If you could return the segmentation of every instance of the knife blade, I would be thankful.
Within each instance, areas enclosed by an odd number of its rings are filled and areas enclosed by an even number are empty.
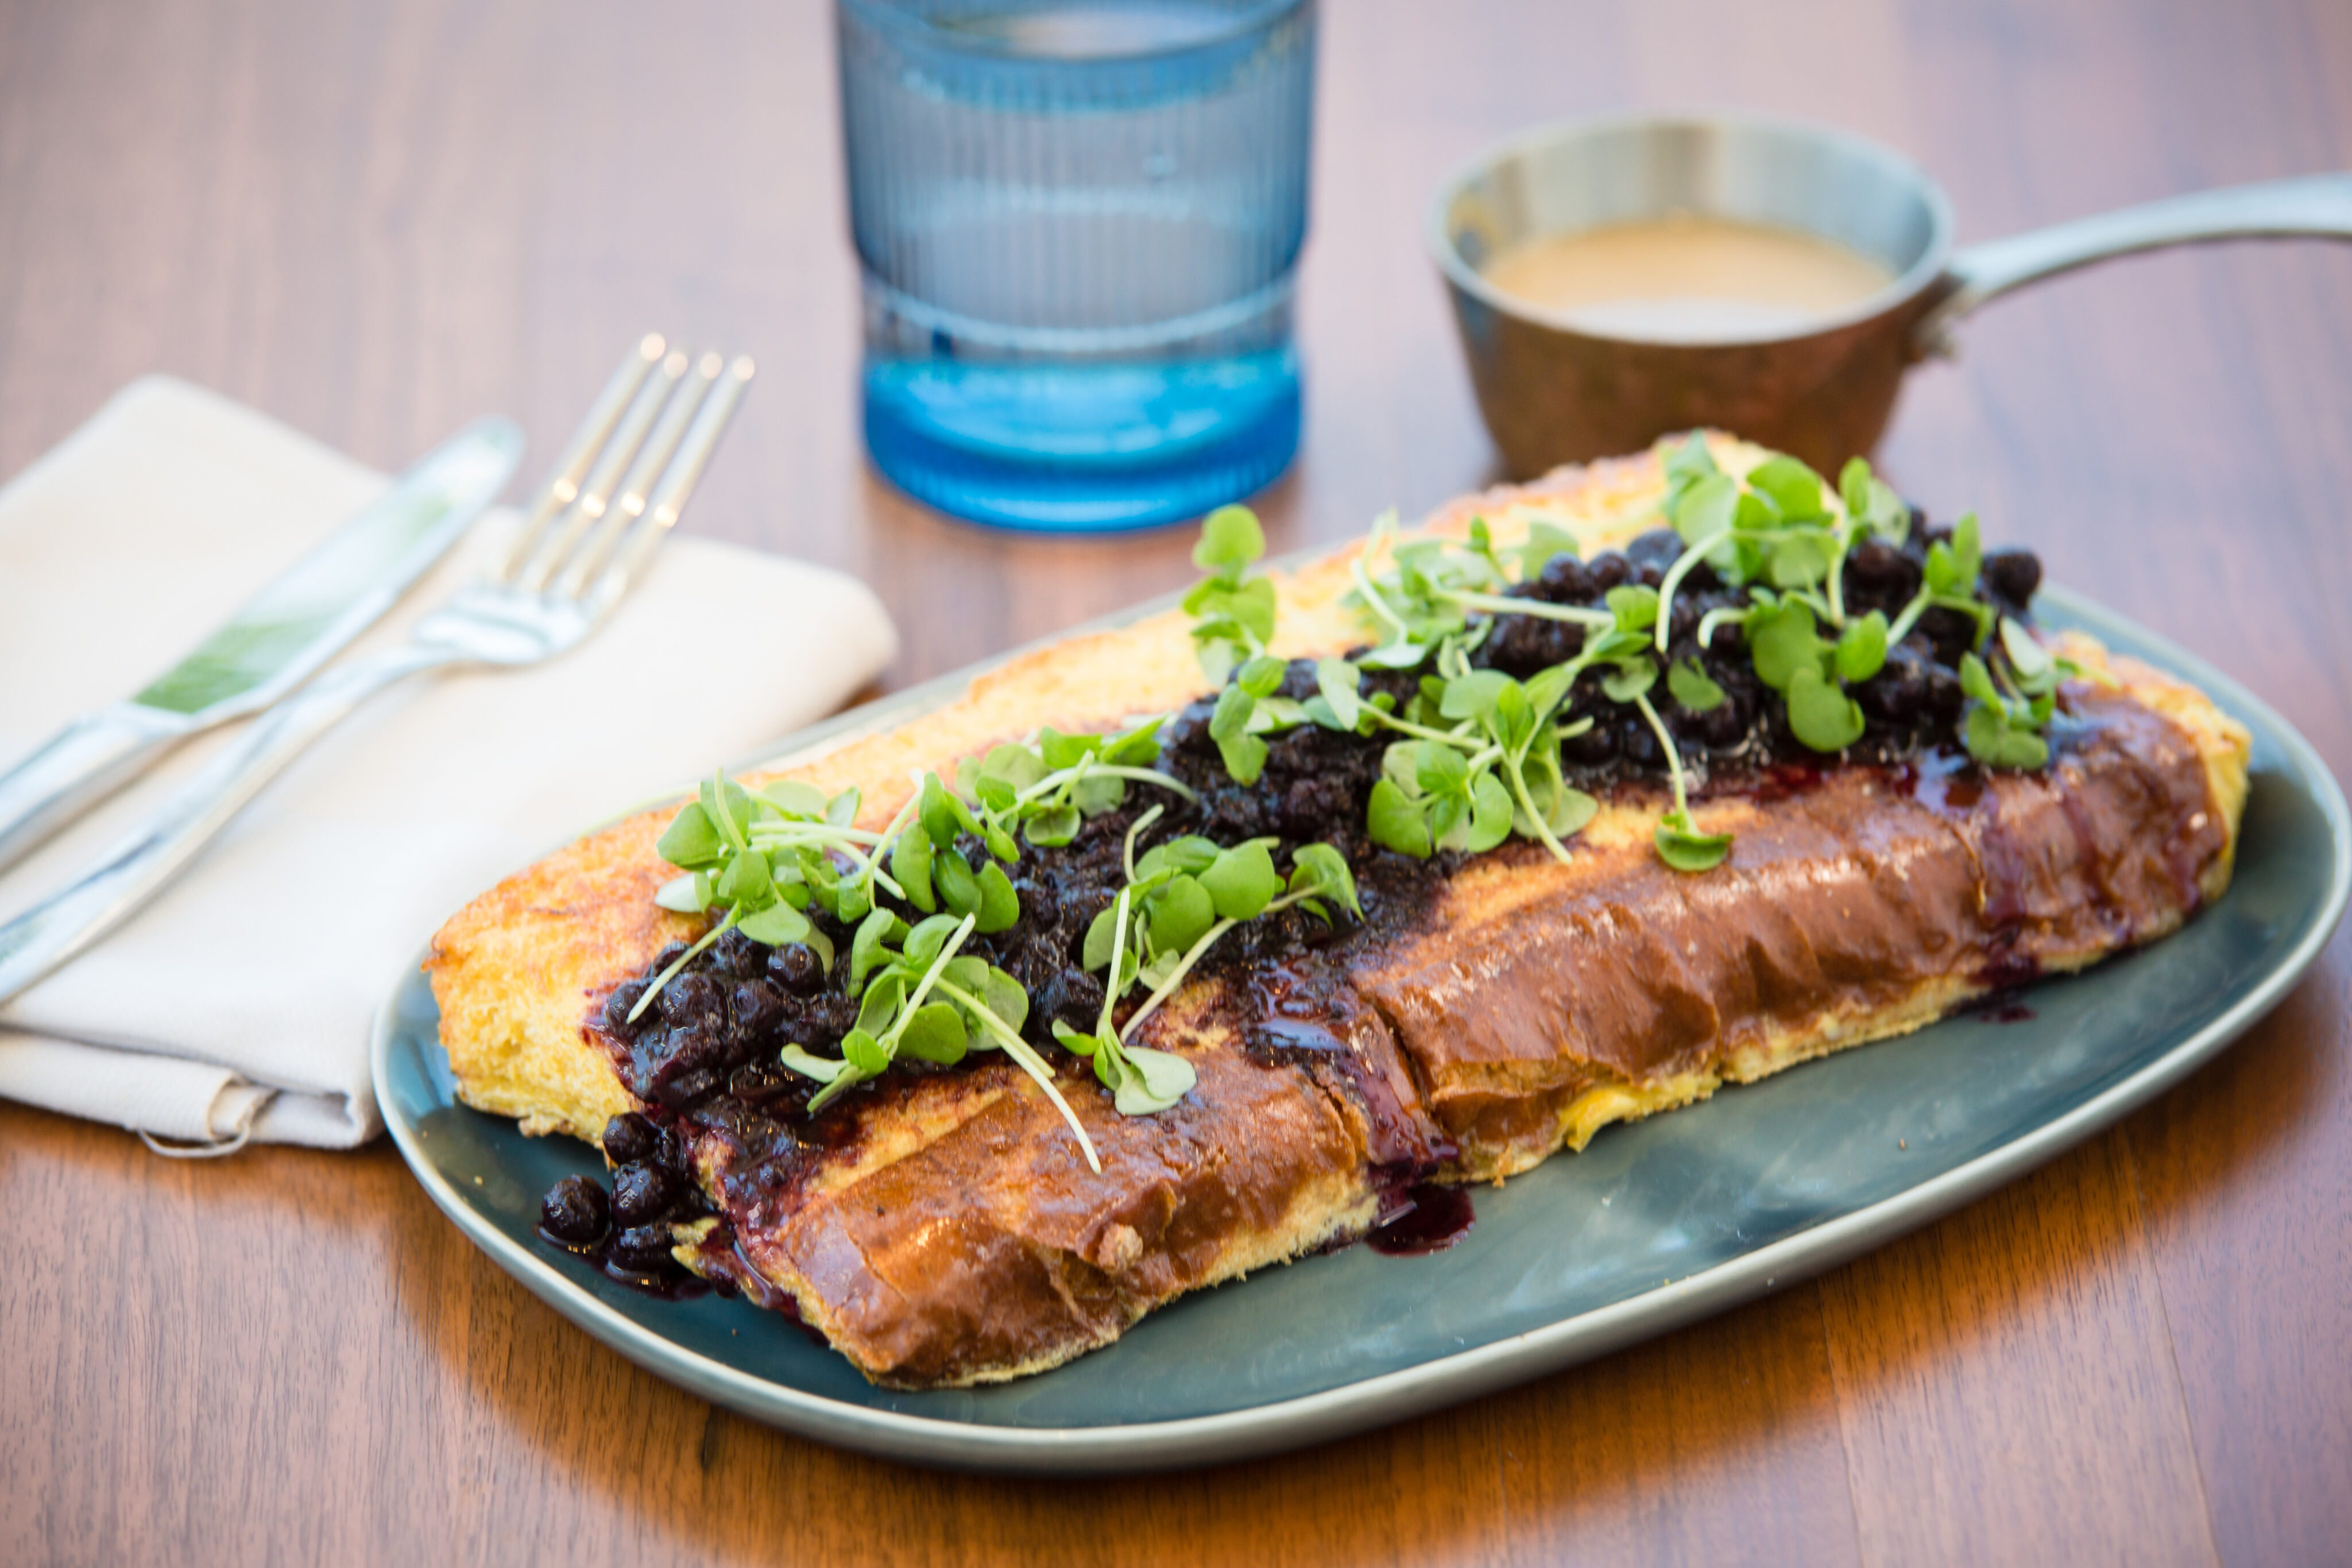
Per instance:
[[[522,434],[510,421],[490,417],[472,423],[403,472],[381,498],[360,511],[259,591],[195,648],[132,696],[78,717],[0,777],[0,868],[18,858],[46,831],[88,809],[173,745],[197,732],[269,706],[302,682],[376,620],[440,559],[508,484],[521,455]]]

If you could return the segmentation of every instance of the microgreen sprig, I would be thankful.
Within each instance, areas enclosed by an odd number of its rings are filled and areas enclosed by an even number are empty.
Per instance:
[[[1274,635],[1277,611],[1276,593],[1271,579],[1248,573],[1249,566],[1264,556],[1266,543],[1255,515],[1244,507],[1228,505],[1208,513],[1193,553],[1194,563],[1209,575],[1182,600],[1182,609],[1195,619],[1192,633],[1202,666],[1212,680],[1222,683],[1235,666],[1264,653]]]
[[[2052,655],[2020,622],[2003,616],[2000,623],[1999,657],[1990,663],[1972,653],[1962,654],[1960,684],[1969,702],[1962,727],[1963,741],[1971,757],[1989,767],[2038,770],[2048,761],[2048,744],[2042,733],[2054,712],[2057,688],[2061,679],[2084,674],[2073,661]]]
[[[1082,954],[1086,967],[1104,971],[1105,1000],[1097,1030],[1087,1035],[1056,1019],[1055,1036],[1067,1048],[1088,1060],[1127,1114],[1150,1113],[1173,1104],[1194,1086],[1195,1071],[1183,1057],[1132,1044],[1144,1021],[1172,994],[1214,944],[1236,925],[1297,905],[1328,923],[1333,904],[1361,919],[1362,907],[1344,857],[1328,844],[1309,843],[1293,852],[1293,873],[1286,882],[1274,867],[1266,839],[1222,849],[1204,839],[1184,836],[1156,846],[1134,863],[1134,873],[1113,903],[1089,927]],[[1139,981],[1150,987],[1149,994],[1123,1026],[1113,1029],[1116,1005]]]
[[[769,946],[806,943],[828,970],[835,959],[830,943],[803,913],[814,903],[834,914],[843,905],[845,882],[835,854],[872,871],[868,852],[882,837],[853,827],[858,798],[853,789],[830,798],[805,783],[781,779],[754,793],[718,772],[674,818],[655,846],[663,858],[682,872],[655,894],[657,905],[690,915],[722,909],[710,928],[651,982],[627,1017],[638,1019],[688,961],[732,927]]]
[[[1385,641],[1360,658],[1363,666],[1379,669],[1411,669],[1426,663],[1443,643],[1468,639],[1468,600],[1491,596],[1510,584],[1503,558],[1494,548],[1483,517],[1471,522],[1469,548],[1457,548],[1442,539],[1398,540],[1393,509],[1376,518],[1370,539],[1349,561],[1353,590],[1345,599],[1367,617]],[[1364,562],[1385,549],[1390,565],[1376,581]],[[1521,554],[1522,568],[1530,556]]]
[[[1441,639],[1434,656],[1439,674],[1423,678],[1424,690],[1402,718],[1382,711],[1368,716],[1367,727],[1384,724],[1418,739],[1391,746],[1368,804],[1367,831],[1376,843],[1422,858],[1442,850],[1483,852],[1515,833],[1541,841],[1557,859],[1568,858],[1563,840],[1580,831],[1598,810],[1596,800],[1565,783],[1559,745],[1592,727],[1589,717],[1564,724],[1558,718],[1579,676],[1594,666],[1609,667],[1602,690],[1613,702],[1629,702],[1656,676],[1646,653],[1647,632],[1659,609],[1659,595],[1643,585],[1622,585],[1612,591],[1580,653],[1522,683],[1497,670],[1470,668],[1459,639]],[[1532,601],[1506,598],[1499,602],[1515,607]]]
[[[1890,641],[1900,642],[1929,608],[1941,607],[1969,614],[1978,622],[1977,649],[1979,653],[1994,630],[1995,612],[1976,597],[1976,587],[1982,562],[1979,525],[1973,511],[1959,518],[1949,541],[1937,540],[1927,549],[1921,589],[1899,613],[1889,633]]]
[[[1123,887],[1108,914],[1113,923],[1104,1002],[1095,1032],[1086,1034],[1055,1019],[1052,1026],[1056,1040],[1074,1053],[1089,1060],[1098,1079],[1113,1092],[1115,1106],[1125,1115],[1153,1114],[1171,1107],[1195,1086],[1198,1075],[1189,1061],[1173,1053],[1129,1046],[1112,1026],[1114,1009],[1123,988],[1118,982],[1122,975],[1132,976],[1128,947],[1129,921],[1135,888]]]
[[[1844,564],[1856,543],[1874,535],[1899,544],[1907,535],[1910,513],[1893,491],[1857,456],[1842,469],[1834,510],[1818,476],[1791,457],[1772,455],[1737,479],[1718,468],[1701,437],[1692,436],[1666,459],[1671,488],[1664,510],[1688,547],[1664,576],[1655,643],[1665,649],[1673,594],[1701,560],[1729,585],[1748,590],[1748,607],[1710,611],[1696,632],[1702,648],[1727,623],[1739,626],[1759,679],[1784,696],[1796,738],[1815,751],[1838,752],[1862,737],[1864,716],[1844,688],[1872,678],[1927,609],[1942,607],[1968,613],[1977,622],[1979,649],[1993,630],[1995,612],[1976,596],[1982,559],[1975,515],[1961,517],[1951,539],[1930,545],[1919,591],[1891,624],[1880,612],[1850,617],[1843,597]],[[2032,749],[2021,745],[1995,747],[1987,747],[2021,758]]]
[[[1190,800],[1198,797],[1189,785],[1151,765],[1159,758],[1159,731],[1164,719],[1155,718],[1113,735],[1066,735],[1045,728],[1034,745],[1009,743],[995,747],[981,758],[966,760],[958,769],[958,785],[972,803],[973,819],[995,854],[1008,861],[1014,858],[1013,833],[1042,848],[1064,845],[1075,837],[1083,821],[1114,810],[1125,802],[1129,782],[1148,783]]]
[[[824,1085],[808,1103],[817,1112],[856,1084],[878,1077],[900,1056],[950,1066],[972,1050],[1003,1050],[1040,1087],[1075,1134],[1090,1167],[1099,1172],[1100,1161],[1076,1113],[1061,1093],[1051,1068],[1020,1035],[1029,1011],[1028,995],[1014,977],[958,949],[977,928],[977,916],[933,915],[911,926],[886,909],[876,909],[863,919],[853,942],[849,977],[851,995],[862,999],[856,1023],[842,1039],[840,1058],[821,1057],[793,1042],[780,1052],[782,1065]]]
[[[1221,694],[1212,711],[1208,729],[1229,775],[1243,785],[1254,784],[1261,775],[1269,752],[1263,733],[1300,720],[1305,714],[1286,712],[1275,695],[1284,680],[1286,667],[1283,661],[1261,654],[1243,664]]]
[[[1863,458],[1852,459],[1842,472],[1836,507],[1822,477],[1796,458],[1774,454],[1737,477],[1719,468],[1702,437],[1694,434],[1665,459],[1670,488],[1664,512],[1686,546],[1664,575],[1654,644],[1662,654],[1667,650],[1673,598],[1689,574],[1703,561],[1733,588],[1752,585],[1805,603],[1841,631],[1847,621],[1843,601],[1843,564],[1856,542],[1873,534],[1899,542],[1908,528],[1908,512]],[[1698,638],[1705,647],[1719,622],[1711,613]]]
[[[1685,774],[1677,748],[1645,690],[1633,697],[1637,706],[1658,739],[1669,761],[1674,806],[1654,828],[1654,844],[1662,861],[1677,872],[1696,873],[1713,869],[1727,857],[1734,841],[1730,833],[1702,833],[1696,830],[1689,814]]]

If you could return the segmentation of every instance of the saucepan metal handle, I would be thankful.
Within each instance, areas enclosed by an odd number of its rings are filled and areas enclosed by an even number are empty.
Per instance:
[[[1948,352],[1949,328],[1979,305],[2017,287],[2111,257],[2173,245],[2245,237],[2321,236],[2352,238],[2352,173],[2336,172],[2218,189],[2137,205],[1968,247],[1954,255],[1948,273],[1952,292],[1918,324],[1918,345],[1923,353]]]

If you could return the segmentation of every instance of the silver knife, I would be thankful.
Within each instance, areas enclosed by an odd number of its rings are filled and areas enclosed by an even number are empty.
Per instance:
[[[0,777],[0,868],[21,857],[44,833],[94,804],[165,749],[201,730],[268,706],[299,685],[377,619],[436,563],[508,484],[521,455],[522,434],[510,421],[490,417],[469,425],[399,476],[384,497],[362,510],[247,601],[226,624],[134,696],[78,717]]]

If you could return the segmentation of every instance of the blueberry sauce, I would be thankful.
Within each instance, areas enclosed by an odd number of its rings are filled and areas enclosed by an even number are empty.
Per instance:
[[[1364,1239],[1373,1251],[1388,1256],[1420,1256],[1449,1249],[1462,1240],[1475,1226],[1475,1208],[1467,1188],[1423,1183],[1412,1187],[1406,1207],[1376,1226]]]
[[[1212,698],[1177,713],[1162,729],[1160,768],[1198,791],[1196,802],[1138,786],[1122,807],[1087,821],[1066,846],[1023,846],[1009,873],[1022,914],[1007,931],[971,937],[965,950],[1012,974],[1032,998],[1024,1033],[1076,1093],[1092,1085],[1086,1065],[1054,1042],[1054,1020],[1091,1030],[1102,1009],[1102,983],[1081,964],[1085,931],[1123,885],[1126,833],[1143,809],[1164,806],[1154,838],[1196,832],[1227,844],[1270,836],[1277,865],[1308,841],[1339,848],[1356,876],[1366,919],[1332,925],[1297,907],[1241,925],[1208,952],[1196,974],[1240,973],[1232,1023],[1253,1057],[1297,1064],[1365,1111],[1388,1216],[1368,1239],[1378,1251],[1422,1253],[1453,1245],[1474,1219],[1467,1196],[1424,1180],[1456,1152],[1417,1133],[1397,1091],[1349,1038],[1347,953],[1420,918],[1461,856],[1416,861],[1373,845],[1365,830],[1366,807],[1391,735],[1360,737],[1305,725],[1269,737],[1262,777],[1246,787],[1229,778],[1209,729]],[[760,1220],[785,1212],[819,1155],[859,1134],[850,1102],[877,1091],[866,1083],[814,1116],[806,1108],[818,1085],[779,1064],[784,1043],[832,1056],[858,1015],[841,964],[831,974],[809,945],[768,947],[732,929],[691,959],[640,1017],[631,1018],[650,980],[687,951],[674,943],[608,996],[588,1030],[644,1111],[613,1118],[602,1143],[614,1169],[610,1192],[588,1177],[569,1177],[546,1196],[541,1235],[634,1285],[671,1292],[700,1288],[672,1253],[679,1229],[709,1218],[696,1256],[720,1291],[766,1291],[688,1167],[686,1150],[716,1134],[727,1157],[707,1169],[722,1202]],[[1662,682],[1653,695],[1700,798],[1735,794],[1769,801],[1812,789],[1833,765],[1884,768],[1896,788],[1937,806],[1966,810],[1983,793],[1983,773],[1957,746],[1964,701],[1956,667],[1976,635],[1972,618],[1940,609],[1924,614],[1875,676],[1849,687],[1864,717],[1864,734],[1838,764],[1796,741],[1782,701],[1759,681],[1738,632],[1720,632],[1702,649],[1696,633],[1706,612],[1748,601],[1702,563],[1684,578],[1670,612],[1667,663],[1695,659],[1727,699],[1705,712],[1682,708]],[[1597,668],[1572,686],[1561,716],[1594,722],[1561,748],[1567,781],[1595,794],[1630,784],[1664,789],[1668,762],[1642,715],[1606,697]],[[1683,547],[1673,533],[1657,529],[1589,561],[1558,556],[1509,596],[1588,608],[1629,581],[1656,587]],[[1847,613],[1896,616],[1919,589],[1927,545],[1950,535],[1916,517],[1908,543],[1864,542],[1847,557],[1841,587]],[[1496,616],[1471,662],[1523,678],[1577,655],[1585,633],[1574,624],[1507,612]],[[1996,608],[2022,617],[2040,581],[2040,563],[2027,551],[1993,551],[1984,558],[1981,586]],[[1409,701],[1422,672],[1366,670],[1362,690]],[[1286,671],[1281,695],[1301,701],[1317,692],[1314,663],[1297,660]],[[952,1067],[901,1060],[889,1078],[965,1071],[997,1056],[981,1052]],[[808,914],[837,952],[848,951],[851,932],[816,908]],[[956,846],[976,865],[986,848],[968,835]],[[2001,973],[1991,982],[2011,988],[2033,977]]]

